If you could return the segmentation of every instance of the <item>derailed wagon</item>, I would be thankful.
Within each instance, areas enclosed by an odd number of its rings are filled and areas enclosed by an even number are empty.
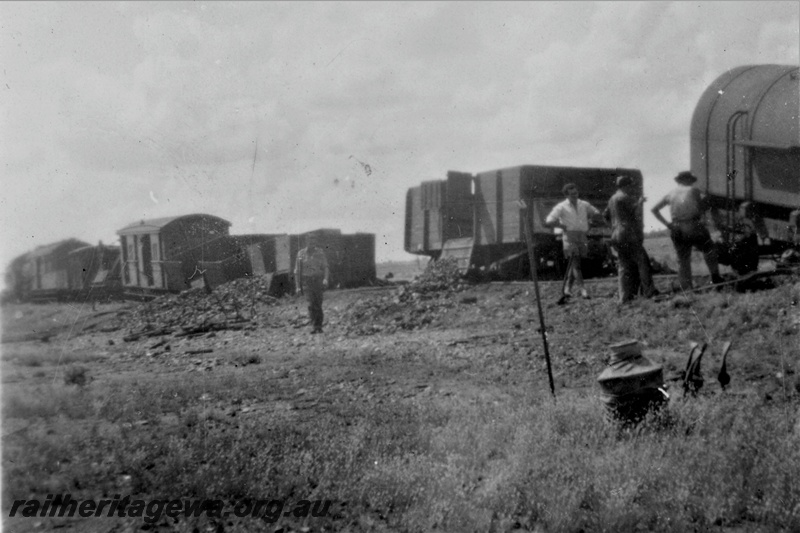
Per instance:
[[[312,233],[320,235],[331,267],[331,286],[345,288],[372,284],[375,279],[375,243],[373,234],[342,235],[340,231],[322,229],[298,235],[280,234],[257,234],[229,235],[230,222],[212,215],[202,214],[192,214],[180,216],[139,221],[118,231],[122,247],[123,281],[126,298],[150,298],[164,293],[177,292],[194,287],[202,287],[212,290],[217,286],[239,278],[253,276],[267,276],[271,295],[278,296],[294,290],[293,270],[297,252],[305,245],[305,237]]]
[[[372,285],[376,279],[375,248],[375,235],[366,233],[343,234],[337,229],[319,229],[291,236],[291,268],[294,269],[297,251],[306,246],[308,237],[316,235],[318,245],[325,252],[330,271],[329,286],[333,288],[348,288]]]
[[[583,198],[602,211],[616,190],[616,177],[622,175],[631,177],[638,192],[642,192],[642,175],[638,169],[612,168],[590,168],[524,165],[477,173],[448,172],[446,180],[427,181],[408,190],[406,200],[405,250],[411,254],[425,255],[434,259],[454,257],[465,272],[481,273],[494,278],[515,279],[527,277],[530,273],[525,236],[525,224],[529,224],[537,250],[537,270],[544,277],[561,277],[566,269],[560,233],[544,226],[545,217],[556,204],[565,199],[561,189],[568,183],[575,183]],[[590,277],[609,274],[614,271],[613,258],[607,243],[611,229],[600,223],[589,230],[589,254],[584,267],[584,274]]]
[[[696,186],[706,194],[709,202],[716,211],[715,224],[722,234],[721,260],[742,274],[755,270],[758,265],[759,255],[779,253],[791,247],[800,245],[800,96],[800,69],[796,66],[774,65],[749,65],[732,69],[719,76],[703,93],[695,108],[691,125],[691,172],[699,178]]]
[[[122,275],[123,286],[127,297],[149,297],[168,292],[176,292],[190,288],[192,280],[202,279],[201,262],[220,261],[236,255],[235,245],[224,239],[229,233],[230,222],[216,216],[204,214],[190,214],[180,216],[143,220],[129,225],[119,230],[123,266]]]
[[[87,247],[88,243],[75,239],[67,239],[47,245],[41,246],[13,260],[7,273],[7,283],[18,300],[59,300],[68,298],[71,293],[69,263],[69,255],[72,251]]]
[[[94,246],[76,239],[66,239],[47,245],[41,246],[12,260],[5,274],[7,287],[11,297],[18,301],[37,301],[68,300],[79,301],[116,298],[121,297],[120,268],[120,252],[118,247],[101,244]]]
[[[70,299],[87,300],[118,299],[122,297],[121,268],[121,251],[119,247],[106,245],[101,242],[94,246],[87,246],[73,250],[67,255],[68,283],[71,291]]]

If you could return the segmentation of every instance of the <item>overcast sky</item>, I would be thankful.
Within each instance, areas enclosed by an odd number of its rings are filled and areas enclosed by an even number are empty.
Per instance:
[[[705,88],[727,69],[747,64],[800,63],[800,2],[320,2],[158,2],[0,2],[0,57],[3,66],[0,160],[2,167],[2,269],[12,258],[37,246],[72,237],[91,242],[117,242],[117,230],[138,219],[206,212],[231,221],[231,234],[301,232],[321,227],[376,234],[378,260],[414,258],[403,252],[405,190],[425,180],[444,179],[448,170],[476,172],[526,164],[641,168],[650,205],[673,185],[672,176],[689,166],[689,127],[694,106]]]

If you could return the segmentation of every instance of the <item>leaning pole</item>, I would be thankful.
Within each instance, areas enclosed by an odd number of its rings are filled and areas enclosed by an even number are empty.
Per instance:
[[[534,287],[539,319],[544,352],[546,363],[550,389],[555,400],[555,389],[546,331],[540,296],[535,248],[531,226],[532,218],[531,214],[532,206],[530,210],[523,200],[519,200],[520,206],[523,210],[524,219],[523,224],[528,254],[531,275]]]

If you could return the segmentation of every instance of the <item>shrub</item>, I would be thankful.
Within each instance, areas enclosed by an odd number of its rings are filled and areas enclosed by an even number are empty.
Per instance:
[[[64,383],[67,385],[75,385],[81,388],[85,387],[91,380],[88,369],[86,367],[79,365],[69,365],[64,372]]]

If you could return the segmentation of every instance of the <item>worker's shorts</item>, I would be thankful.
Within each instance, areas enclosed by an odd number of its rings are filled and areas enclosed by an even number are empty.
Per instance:
[[[575,231],[565,231],[563,234],[563,242],[564,254],[566,258],[575,257],[584,258],[588,256],[588,240],[585,232]]]
[[[703,252],[708,252],[712,250],[714,246],[708,230],[702,222],[698,220],[692,221],[681,221],[673,222],[673,230],[671,236],[677,253],[690,251],[693,247]]]

